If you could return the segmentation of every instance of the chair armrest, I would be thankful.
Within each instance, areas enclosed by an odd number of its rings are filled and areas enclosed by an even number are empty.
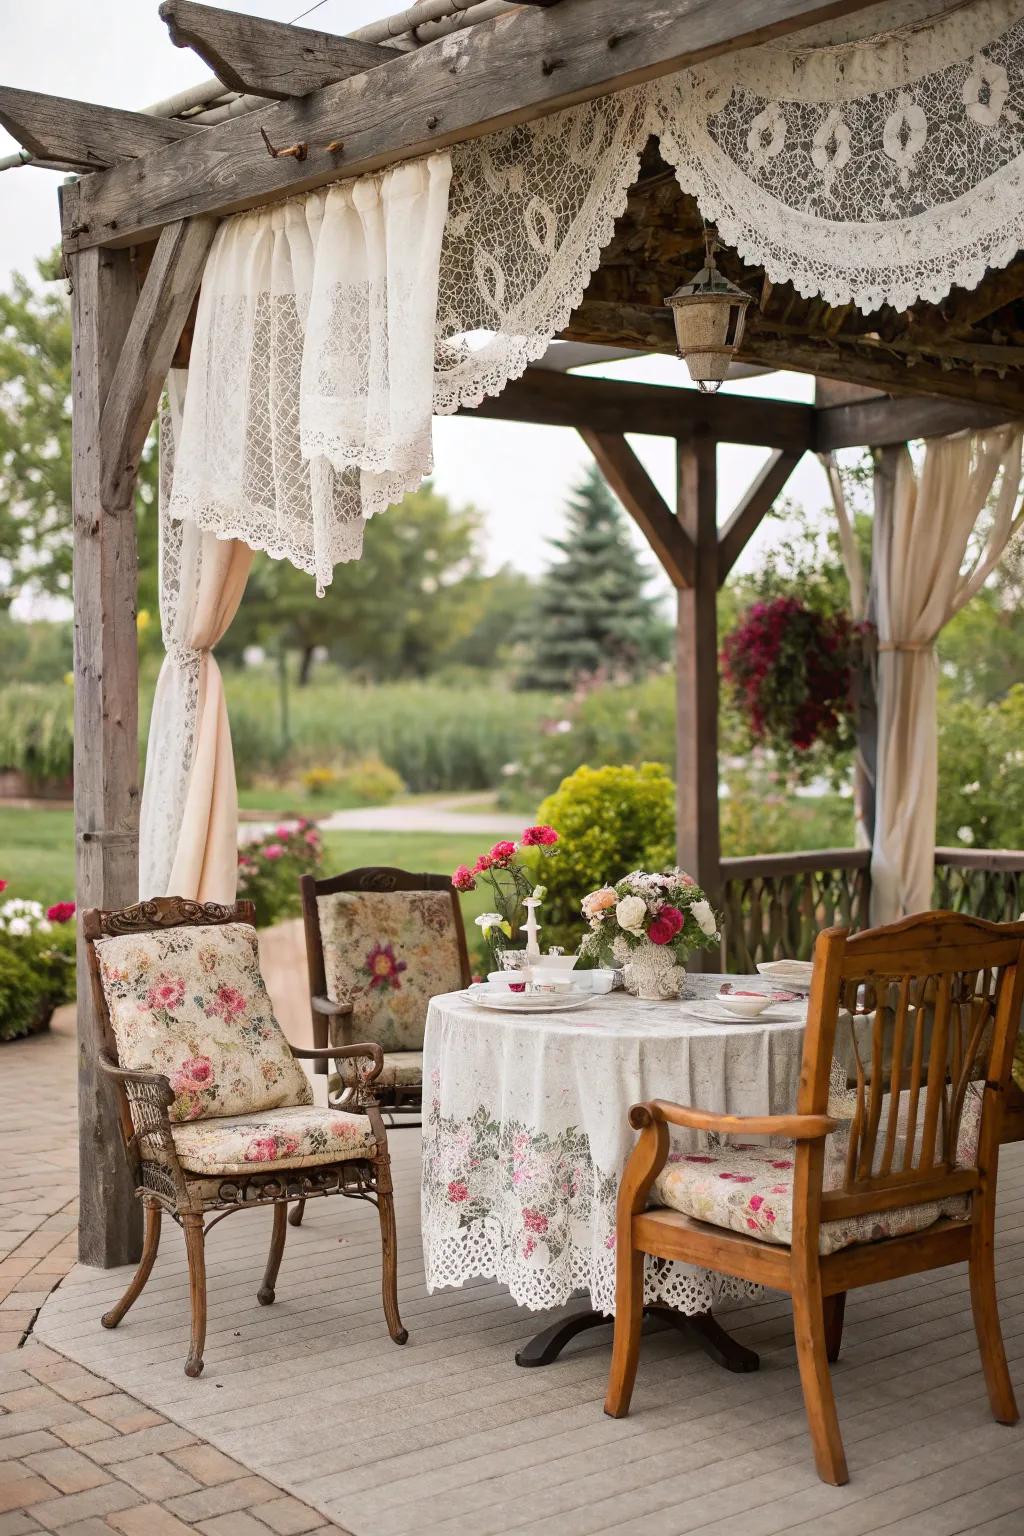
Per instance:
[[[174,1101],[175,1095],[166,1075],[154,1071],[135,1069],[127,1069],[120,1067],[106,1051],[101,1050],[98,1055],[98,1064],[104,1075],[119,1082],[125,1086],[132,1085],[162,1090],[162,1094],[158,1096],[158,1101],[162,1101],[162,1107],[166,1108]]]
[[[317,1014],[325,1016],[329,1018],[349,1016],[353,1013],[353,1003],[337,1002],[325,996],[312,995],[310,999],[312,1011]]]
[[[364,1081],[368,1083],[374,1081],[383,1069],[383,1051],[379,1044],[370,1042],[319,1048],[289,1046],[292,1053],[296,1058],[330,1062],[335,1059],[362,1057],[370,1057],[374,1064],[372,1070],[365,1075]]]
[[[836,1130],[840,1122],[827,1115],[790,1114],[759,1116],[736,1115],[708,1112],[659,1100],[633,1105],[629,1112],[630,1123],[637,1131],[657,1122],[695,1130],[720,1133],[777,1136],[792,1140],[819,1140]]]

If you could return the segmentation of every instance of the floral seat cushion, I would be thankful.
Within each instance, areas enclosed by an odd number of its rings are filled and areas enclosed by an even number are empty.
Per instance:
[[[423,1076],[423,1056],[421,1051],[384,1053],[382,1072],[372,1081],[373,1092],[409,1087],[421,1087]],[[337,1092],[347,1086],[357,1086],[360,1080],[360,1068],[367,1065],[366,1061],[348,1060],[341,1064],[341,1074],[331,1074],[329,1085],[332,1092]]]
[[[453,906],[450,893],[430,891],[362,892],[340,892],[317,898],[328,994],[333,1001],[353,1003],[352,1039],[376,1041],[386,1053],[421,1052],[428,1007],[431,997],[461,988],[463,980]]]
[[[99,968],[122,1067],[165,1073],[176,1096],[168,1112],[172,1123],[312,1104],[311,1083],[293,1056],[275,1017],[259,968],[256,931],[248,924],[234,923],[220,926],[164,929],[102,939],[95,944]]]
[[[171,1131],[179,1159],[185,1173],[216,1174],[242,1174],[279,1169],[295,1169],[371,1156],[377,1146],[367,1117],[310,1106],[289,1106],[276,1110],[175,1125]]]

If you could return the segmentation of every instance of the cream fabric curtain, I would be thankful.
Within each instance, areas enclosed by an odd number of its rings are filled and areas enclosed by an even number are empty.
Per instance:
[[[206,901],[232,901],[235,895],[237,860],[237,794],[230,731],[221,675],[211,650],[228,628],[242,599],[253,551],[239,540],[220,540],[170,516],[168,505],[174,472],[174,448],[185,392],[185,374],[173,371],[168,380],[168,407],[161,422],[161,617],[166,656],[157,683],[151,717],[140,831],[140,896],[174,895]]]
[[[876,818],[872,860],[872,922],[883,923],[931,907],[937,798],[937,662],[934,643],[940,631],[978,590],[997,563],[1007,543],[1024,523],[1024,508],[1018,507],[1021,478],[1022,428],[1017,424],[1006,428],[927,441],[919,468],[905,447],[898,452],[891,508],[876,520],[872,573],[878,632],[879,737]],[[972,533],[991,499],[991,522],[969,557]]]

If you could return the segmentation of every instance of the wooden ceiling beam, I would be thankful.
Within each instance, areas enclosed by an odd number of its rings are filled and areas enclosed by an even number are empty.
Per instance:
[[[98,171],[171,147],[201,131],[198,125],[0,85],[0,124],[38,160],[63,169]]]
[[[820,408],[817,412],[817,451],[823,453],[851,447],[886,447],[925,437],[946,435],[960,431],[998,425],[1011,418],[1013,413],[990,407],[972,405],[968,402],[930,397],[896,397],[880,395],[868,400]]]
[[[184,0],[163,0],[158,11],[175,46],[193,50],[228,89],[278,100],[305,96],[313,91],[377,67],[400,56],[400,50]]]
[[[785,401],[727,395],[704,395],[697,390],[583,376],[530,368],[520,379],[510,382],[499,395],[486,397],[477,407],[465,408],[461,414],[511,421],[605,432],[661,435],[688,442],[696,437],[801,452],[811,449],[814,443],[814,411],[811,406]]]
[[[718,586],[723,585],[753,534],[777,499],[802,456],[800,453],[776,450],[762,468],[720,532],[718,538]]]
[[[582,427],[580,435],[589,448],[610,487],[643,533],[674,587],[684,589],[693,585],[696,566],[696,552],[693,542],[663,498],[623,434],[600,432]]]
[[[76,232],[64,228],[67,251],[94,244],[124,245],[152,236],[166,223],[199,213],[222,215],[420,155],[669,73],[694,62],[775,38],[821,21],[865,9],[878,0],[687,0],[633,0],[627,10],[619,0],[564,0],[553,8],[522,8],[450,35],[371,70],[291,100],[208,126],[192,145],[155,151],[141,168],[114,169],[89,179],[83,188]],[[305,159],[269,156],[260,131],[275,145],[305,144]]]
[[[129,327],[103,408],[100,428],[101,500],[106,509],[127,505],[133,494],[139,457],[155,415],[164,382],[199,285],[218,222],[211,217],[201,217],[167,226],[160,236]]]

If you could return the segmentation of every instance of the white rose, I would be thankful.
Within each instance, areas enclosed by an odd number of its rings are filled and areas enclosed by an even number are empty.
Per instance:
[[[692,904],[689,909],[704,934],[709,937],[713,936],[717,931],[717,924],[715,916],[710,904],[707,900],[700,900]]]
[[[616,906],[616,916],[619,926],[627,932],[638,934],[643,932],[644,923],[647,916],[647,907],[642,898],[635,896],[625,896]]]
[[[29,922],[24,918],[18,917],[12,917],[7,924],[7,930],[11,935],[19,937],[29,935],[31,931]]]

